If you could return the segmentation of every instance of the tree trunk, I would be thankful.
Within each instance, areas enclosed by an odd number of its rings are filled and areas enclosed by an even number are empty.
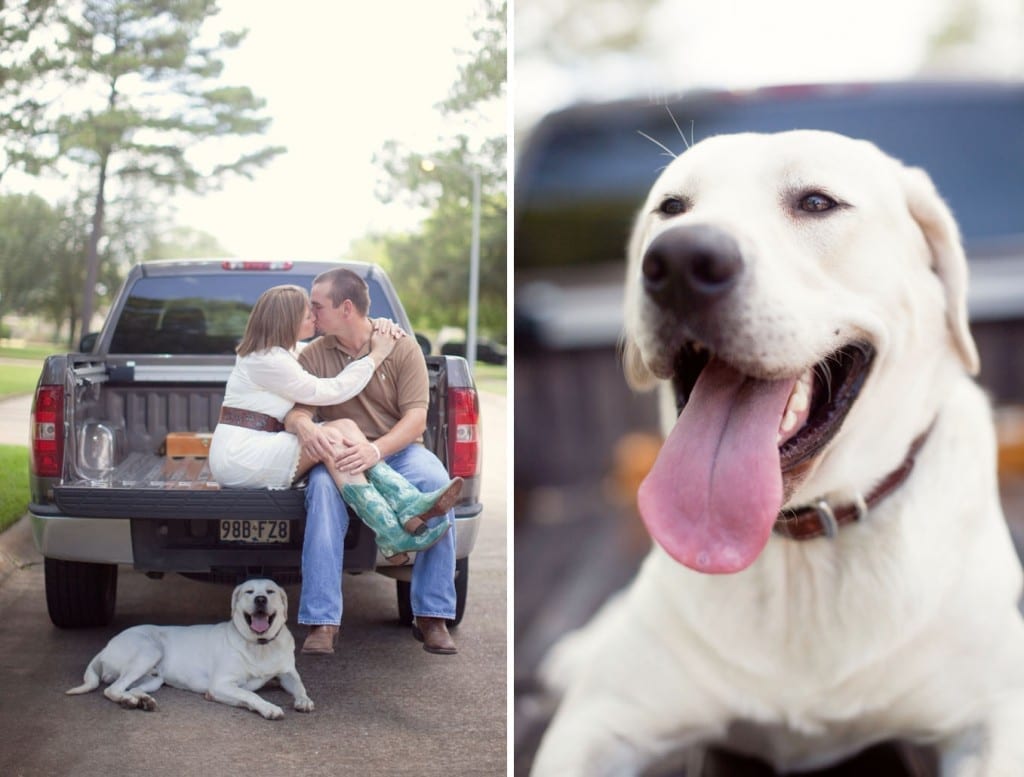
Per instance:
[[[100,154],[99,178],[92,225],[92,230],[88,245],[86,260],[86,274],[83,292],[83,298],[81,324],[81,331],[83,335],[89,332],[94,311],[95,287],[98,279],[99,259],[99,243],[103,233],[104,223],[105,197],[105,185],[110,152],[106,150]]]
[[[68,325],[67,346],[69,351],[77,351],[80,338],[76,332],[76,326],[79,322],[77,312],[74,305],[69,305],[66,314],[61,314],[58,329],[65,319],[65,315]]]

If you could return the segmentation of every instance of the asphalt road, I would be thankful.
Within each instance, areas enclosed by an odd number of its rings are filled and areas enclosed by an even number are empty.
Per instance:
[[[51,625],[46,612],[42,564],[25,521],[0,536],[0,773],[6,777],[87,777],[128,773],[182,777],[219,774],[272,775],[504,775],[506,771],[506,534],[506,403],[503,396],[482,394],[485,519],[473,554],[467,612],[454,636],[461,651],[455,657],[426,654],[407,629],[398,625],[394,582],[379,575],[345,576],[345,613],[338,652],[332,657],[297,656],[297,668],[317,709],[309,715],[293,711],[288,694],[277,688],[260,693],[287,711],[283,721],[266,721],[254,713],[205,701],[200,695],[165,687],[155,693],[160,709],[151,713],[123,710],[96,692],[82,696],[65,696],[63,691],[79,683],[88,660],[118,631],[139,623],[187,624],[227,620],[230,588],[169,576],[158,582],[124,567],[120,570],[117,615],[110,628],[63,632]],[[299,590],[289,586],[291,630],[300,644],[305,632],[294,624]],[[0,430],[12,410],[0,402]],[[26,430],[27,418],[12,425]]]

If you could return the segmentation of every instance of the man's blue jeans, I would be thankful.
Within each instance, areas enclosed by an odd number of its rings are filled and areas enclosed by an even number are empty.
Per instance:
[[[302,560],[302,583],[298,616],[298,623],[308,625],[339,625],[342,613],[341,583],[345,534],[348,528],[349,514],[333,480],[323,465],[317,465],[309,473],[305,497],[306,521]],[[455,618],[456,598],[454,582],[455,551],[453,510],[430,521],[431,526],[447,519],[453,527],[434,547],[417,554],[412,574],[411,603],[414,616]],[[423,492],[433,490],[446,484],[450,478],[438,458],[421,445],[413,444],[387,458],[387,463]]]

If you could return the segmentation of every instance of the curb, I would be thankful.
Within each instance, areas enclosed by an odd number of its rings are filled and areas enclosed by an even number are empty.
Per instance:
[[[28,513],[18,521],[0,534],[0,586],[15,571],[23,569],[41,562],[41,557],[35,548]]]

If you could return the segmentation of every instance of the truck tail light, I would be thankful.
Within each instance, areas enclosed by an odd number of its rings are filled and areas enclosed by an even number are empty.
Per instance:
[[[449,431],[452,459],[449,463],[449,472],[452,477],[459,476],[464,478],[475,477],[479,474],[480,460],[479,402],[476,390],[471,388],[449,388]]]
[[[223,270],[262,271],[291,270],[293,267],[293,262],[289,261],[278,261],[274,262],[264,261],[242,261],[224,260],[221,265]]]
[[[31,419],[31,436],[32,450],[31,463],[33,474],[42,477],[61,477],[63,463],[64,423],[64,387],[59,385],[42,385],[36,390]]]

